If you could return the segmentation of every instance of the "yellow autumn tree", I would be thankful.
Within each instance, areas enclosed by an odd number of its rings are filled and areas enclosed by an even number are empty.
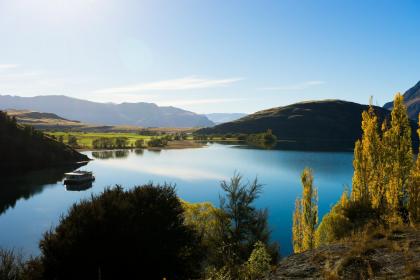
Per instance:
[[[296,252],[300,252],[315,248],[315,232],[318,219],[318,198],[317,189],[313,185],[313,179],[312,170],[308,168],[305,168],[301,176],[303,190],[302,195],[302,199],[297,199],[295,212],[293,218],[293,230],[292,228],[294,251]]]
[[[420,220],[420,158],[417,154],[417,159],[415,164],[411,172],[408,185],[408,207],[409,217],[412,224],[418,223]],[[420,137],[420,129],[418,129],[417,132]],[[419,128],[420,126],[420,113],[419,115]]]
[[[378,123],[378,118],[372,105],[370,105],[367,111],[362,112],[362,138],[356,142],[354,152],[354,159],[353,163],[354,169],[354,173],[352,181],[352,200],[362,203],[365,205],[371,204],[374,208],[378,208],[382,206],[385,194],[385,187],[383,183],[384,179],[382,151],[381,136],[380,138]]]
[[[386,198],[388,209],[389,209],[391,222],[398,221],[400,217],[398,214],[400,209],[405,206],[407,194],[408,193],[407,184],[413,164],[413,158],[411,136],[411,130],[406,107],[404,104],[402,95],[398,93],[395,97],[393,108],[391,115],[391,124],[389,129],[385,132],[384,137],[385,148],[387,152],[387,164],[386,171],[389,177],[386,189]]]
[[[295,210],[293,216],[292,237],[293,245],[293,249],[295,253],[299,253],[303,251],[302,244],[303,246],[303,238],[302,217],[302,206],[301,199],[297,198],[295,202]]]

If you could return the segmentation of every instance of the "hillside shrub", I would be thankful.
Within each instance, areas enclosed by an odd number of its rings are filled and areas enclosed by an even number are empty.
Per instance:
[[[44,279],[183,279],[192,278],[198,275],[201,261],[200,242],[198,235],[194,228],[184,223],[184,211],[173,187],[169,185],[156,185],[148,184],[125,191],[119,186],[111,189],[107,189],[101,194],[73,205],[69,211],[56,228],[45,233],[40,245],[42,256],[42,262],[45,270]]]

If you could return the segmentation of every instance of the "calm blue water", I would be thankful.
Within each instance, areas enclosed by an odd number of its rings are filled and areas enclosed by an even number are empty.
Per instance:
[[[39,255],[38,242],[44,232],[57,224],[60,215],[65,214],[69,206],[83,198],[87,198],[93,193],[98,193],[108,186],[119,184],[126,188],[131,188],[151,181],[157,183],[176,183],[178,195],[185,200],[192,202],[209,201],[217,205],[220,192],[219,181],[229,179],[236,171],[251,181],[256,175],[264,187],[263,193],[256,203],[257,207],[265,207],[269,209],[269,220],[273,233],[272,238],[280,242],[282,255],[291,254],[291,224],[295,198],[301,193],[300,174],[306,165],[314,170],[315,184],[319,191],[319,209],[321,217],[340,196],[345,184],[350,185],[352,173],[352,153],[306,152],[247,149],[226,145],[212,144],[205,148],[194,149],[151,151],[125,151],[101,153],[86,152],[87,156],[96,159],[80,169],[93,171],[96,177],[93,187],[83,191],[68,191],[62,183],[63,173],[72,170],[56,169],[37,172],[11,179],[0,188],[0,247],[13,248],[21,251],[27,255]]]

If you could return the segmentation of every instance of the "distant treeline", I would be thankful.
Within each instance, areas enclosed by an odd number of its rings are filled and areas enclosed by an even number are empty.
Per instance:
[[[55,166],[59,164],[88,160],[86,156],[79,153],[67,146],[45,135],[29,126],[22,126],[17,123],[15,118],[10,117],[5,113],[0,110],[0,156],[1,154],[0,169],[3,171],[22,171],[32,169],[39,169],[44,167]]]

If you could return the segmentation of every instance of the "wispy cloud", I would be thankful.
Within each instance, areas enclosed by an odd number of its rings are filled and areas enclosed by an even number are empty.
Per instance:
[[[14,64],[0,64],[0,70],[7,69],[11,69],[16,68],[20,65]]]
[[[237,78],[215,79],[201,78],[193,76],[192,77],[188,77],[176,79],[158,81],[156,82],[146,83],[131,85],[120,87],[108,88],[95,91],[95,93],[125,93],[157,90],[168,91],[199,89],[219,87],[225,87],[233,83],[243,80],[243,78]]]
[[[307,89],[312,87],[322,85],[326,83],[323,81],[315,80],[313,81],[307,81],[302,83],[290,85],[281,86],[267,87],[259,88],[259,90],[281,91],[299,91]]]

